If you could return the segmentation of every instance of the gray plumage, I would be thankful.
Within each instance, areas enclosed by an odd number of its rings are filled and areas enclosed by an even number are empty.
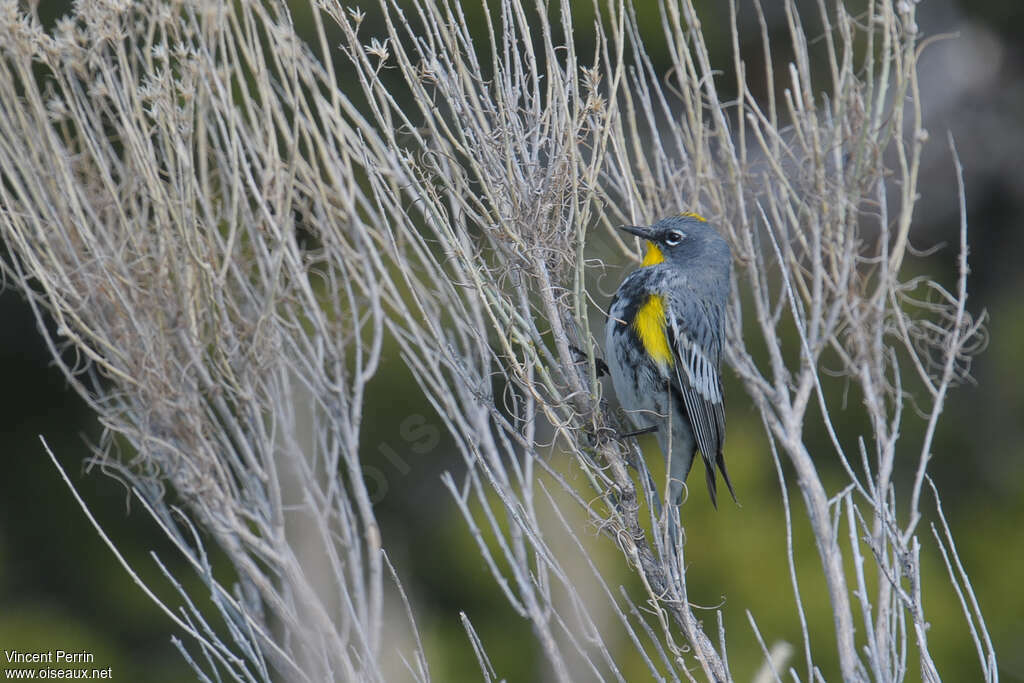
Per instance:
[[[705,466],[707,484],[712,502],[716,506],[716,465],[735,501],[735,495],[726,470],[723,454],[725,426],[720,368],[725,311],[730,290],[731,253],[728,244],[709,223],[693,215],[680,215],[662,219],[650,227],[623,226],[624,230],[648,240],[648,262],[664,260],[637,268],[622,282],[612,302],[606,327],[606,359],[618,399],[638,431],[655,427],[657,440],[668,460],[671,481],[669,496],[677,505],[681,500],[682,486],[692,466],[695,452],[700,449]],[[663,324],[656,314],[664,310]],[[665,335],[659,339],[656,330]]]

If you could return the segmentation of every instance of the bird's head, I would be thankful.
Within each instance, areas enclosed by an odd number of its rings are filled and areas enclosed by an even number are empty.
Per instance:
[[[706,219],[694,213],[682,213],[659,220],[650,227],[620,225],[620,229],[647,240],[647,249],[642,265],[646,266],[655,265],[666,261],[683,264],[698,260],[714,263],[730,264],[731,260],[731,253],[727,242]]]

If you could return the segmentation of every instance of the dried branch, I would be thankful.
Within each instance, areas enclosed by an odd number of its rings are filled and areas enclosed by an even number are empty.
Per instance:
[[[733,63],[726,73],[714,65],[692,0],[659,4],[671,67],[654,67],[632,7],[615,1],[596,7],[594,54],[578,54],[569,2],[553,17],[510,0],[484,5],[484,28],[471,28],[458,2],[379,0],[379,35],[367,35],[364,11],[325,1],[312,2],[313,36],[303,41],[281,1],[132,3],[82,2],[49,33],[9,2],[0,17],[7,40],[0,49],[0,230],[9,253],[3,274],[58,331],[45,337],[56,363],[107,429],[96,458],[126,482],[207,583],[231,639],[219,639],[187,594],[178,621],[205,656],[186,655],[198,675],[243,680],[384,680],[389,656],[388,595],[412,636],[404,672],[429,681],[428,655],[416,631],[413,607],[386,555],[359,457],[364,400],[389,340],[398,345],[402,360],[447,428],[467,469],[442,479],[510,608],[529,621],[554,679],[624,678],[612,642],[630,642],[654,678],[731,680],[721,620],[716,646],[688,602],[684,535],[633,444],[617,438],[623,427],[603,396],[593,327],[602,321],[593,283],[608,253],[634,256],[612,227],[647,222],[685,208],[711,217],[733,245],[737,269],[727,327],[727,360],[762,418],[776,461],[790,532],[793,522],[780,459],[793,467],[828,589],[843,680],[903,680],[909,646],[917,650],[925,676],[938,677],[926,637],[917,527],[935,430],[949,388],[969,378],[971,357],[984,345],[983,319],[967,309],[967,221],[961,216],[959,279],[954,291],[906,273],[924,132],[916,70],[921,43],[911,2],[871,1],[864,17],[818,2],[827,76],[812,79],[810,41],[794,1],[782,3],[792,63],[773,64],[768,19],[756,0],[765,73],[755,79],[746,68],[734,0],[730,5]],[[939,541],[988,681],[998,674],[984,621],[944,521]],[[826,357],[859,396],[868,434],[839,434],[823,368]],[[580,538],[590,528],[620,550],[639,587],[615,590]],[[799,590],[791,536],[787,546],[807,680],[822,679]],[[239,584],[233,593],[215,582],[196,528],[203,528],[230,559]],[[811,452],[805,436],[816,403],[833,452]],[[910,398],[928,423],[921,445],[903,444]],[[500,677],[467,617],[462,622],[485,680]],[[893,484],[895,458],[916,456],[917,476],[909,492]],[[832,491],[820,471],[833,457],[848,480]],[[606,602],[584,599],[577,580],[582,568]],[[770,674],[781,678],[778,661],[756,631]],[[725,73],[736,80],[737,100],[724,101]],[[911,395],[907,382],[916,376],[926,395]],[[167,488],[185,503],[170,508]]]

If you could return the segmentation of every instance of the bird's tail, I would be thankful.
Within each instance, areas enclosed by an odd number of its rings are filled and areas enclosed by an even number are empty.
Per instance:
[[[703,457],[705,467],[706,481],[712,504],[717,510],[717,480],[715,466],[716,462],[719,471],[720,470],[724,481],[734,502],[738,502],[735,492],[727,471],[723,454],[720,450],[716,455],[714,463],[707,455]]]
[[[728,474],[725,463],[723,452],[719,451],[716,456],[716,461],[718,468],[721,472],[724,481],[734,502],[738,504],[738,500]]]

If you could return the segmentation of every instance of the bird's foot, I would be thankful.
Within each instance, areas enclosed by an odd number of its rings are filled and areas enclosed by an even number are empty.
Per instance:
[[[599,378],[610,373],[609,367],[603,359],[596,357],[595,362],[596,373]],[[570,344],[569,349],[576,354],[578,358],[581,362],[585,362],[588,358],[587,354],[578,347]]]
[[[635,437],[651,433],[658,432],[658,425],[653,425],[638,430],[624,433],[622,433],[619,435],[622,439]]]

